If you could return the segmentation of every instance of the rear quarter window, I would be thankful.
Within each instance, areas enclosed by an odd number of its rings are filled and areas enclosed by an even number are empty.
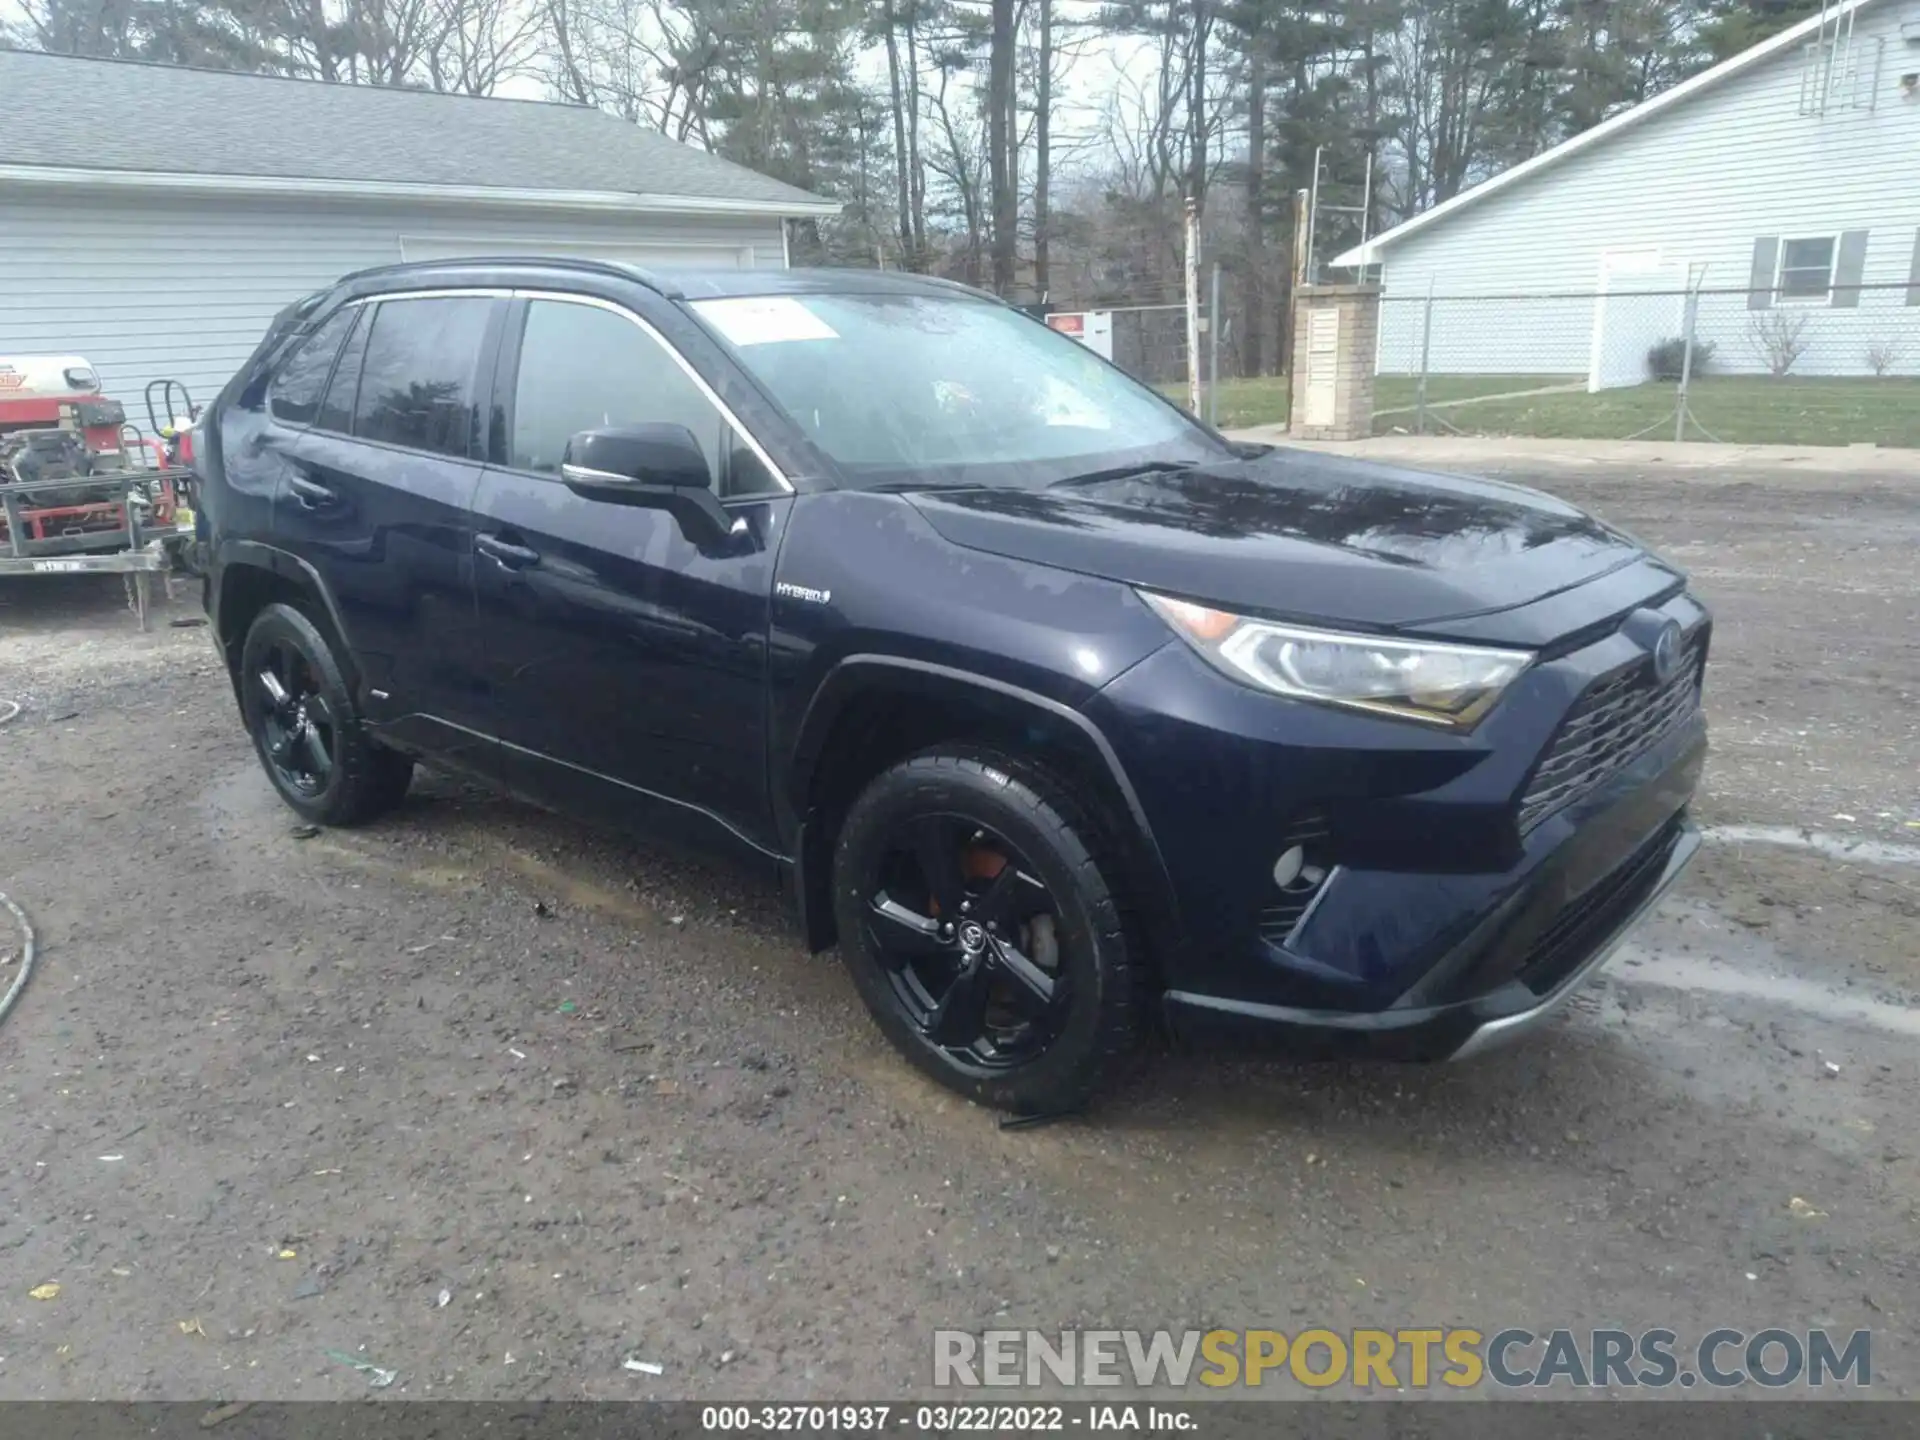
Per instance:
[[[298,345],[276,370],[268,391],[269,409],[276,419],[289,425],[306,425],[314,420],[341,344],[359,314],[355,309],[345,309],[330,317],[306,340]]]

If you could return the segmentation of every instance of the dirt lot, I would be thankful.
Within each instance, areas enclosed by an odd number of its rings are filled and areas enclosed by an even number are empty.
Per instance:
[[[1920,851],[1890,848],[1873,864],[1777,844],[1719,841],[1613,968],[1534,1043],[1457,1068],[1302,1067],[1271,1059],[1155,1055],[1093,1116],[1017,1133],[926,1084],[882,1046],[832,959],[804,955],[771,883],[636,847],[430,776],[398,817],[369,830],[298,839],[249,752],[204,629],[135,630],[113,587],[81,577],[0,587],[0,694],[25,708],[0,734],[0,883],[41,929],[41,968],[0,1038],[0,1397],[330,1398],[368,1394],[369,1380],[328,1351],[399,1372],[388,1396],[878,1397],[928,1389],[933,1326],[1668,1326],[1693,1339],[1714,1325],[1873,1328],[1876,1391],[1920,1384],[1920,1107]],[[1920,848],[1920,478],[1600,473],[1530,477],[1594,507],[1690,564],[1721,618],[1709,700],[1717,739],[1702,818]],[[626,1356],[659,1363],[658,1378],[621,1369]]]

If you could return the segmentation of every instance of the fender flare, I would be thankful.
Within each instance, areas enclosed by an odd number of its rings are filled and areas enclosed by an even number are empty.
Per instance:
[[[210,569],[213,579],[210,589],[210,620],[224,652],[245,637],[226,635],[223,613],[227,597],[227,575],[236,568],[264,570],[291,582],[314,596],[325,612],[326,618],[346,652],[340,658],[353,670],[358,671],[347,637],[347,631],[335,599],[316,568],[293,553],[259,541],[235,539],[224,542]]]
[[[1141,910],[1155,946],[1164,956],[1180,934],[1174,888],[1164,858],[1138,795],[1110,742],[1089,716],[1060,701],[1018,685],[933,662],[876,653],[858,653],[844,657],[832,667],[813,694],[800,723],[785,784],[777,796],[778,807],[794,818],[793,887],[809,949],[823,950],[832,928],[831,914],[819,915],[813,899],[827,888],[822,869],[832,864],[823,837],[810,833],[812,817],[807,801],[817,761],[834,726],[850,701],[877,688],[909,688],[925,693],[965,691],[973,698],[988,697],[1008,714],[1037,713],[1066,725],[1091,749],[1125,806],[1134,844],[1147,872],[1143,878],[1155,893],[1144,897]]]

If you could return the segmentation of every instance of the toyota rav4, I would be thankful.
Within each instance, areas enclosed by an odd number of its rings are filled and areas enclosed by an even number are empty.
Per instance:
[[[1078,344],[989,296],[935,280],[879,273],[733,272],[666,278],[616,264],[504,259],[392,267],[356,275],[288,310],[204,418],[199,466],[211,551],[205,598],[245,722],[272,785],[308,822],[355,825],[400,803],[417,759],[468,774],[563,812],[740,852],[784,874],[810,946],[838,949],[879,1026],[917,1065],[969,1097],[1033,1114],[1082,1104],[1156,1015],[1178,1035],[1234,1026],[1278,1036],[1289,1051],[1459,1057],[1528,1028],[1580,983],[1680,872],[1698,843],[1686,817],[1706,748],[1700,696],[1711,625],[1680,572],[1622,533],[1545,494],[1294,450],[1230,443]]]

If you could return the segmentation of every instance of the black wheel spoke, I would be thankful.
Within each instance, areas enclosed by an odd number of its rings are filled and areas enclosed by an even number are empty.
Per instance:
[[[1027,1014],[1041,1014],[1051,1009],[1057,990],[1057,979],[1014,946],[1004,941],[995,941],[992,948],[996,967],[1010,983],[1007,988],[1013,1001]]]
[[[985,923],[992,923],[1008,930],[1049,908],[1049,898],[1043,885],[1012,863],[1006,863],[975,903],[973,912]]]
[[[964,881],[961,868],[960,839],[957,828],[948,817],[928,816],[916,822],[913,829],[913,849],[923,876],[942,918],[951,919],[957,915],[964,896]]]
[[[269,666],[261,669],[256,678],[262,692],[266,697],[271,710],[276,713],[283,712],[292,702],[292,698],[274,669]]]
[[[991,989],[991,977],[982,958],[976,957],[961,967],[927,1019],[926,1031],[937,1044],[961,1046],[967,1045],[981,1038],[986,1027],[986,1011]]]
[[[882,959],[891,968],[897,968],[910,960],[948,952],[951,947],[941,938],[939,921],[919,914],[883,895],[870,906],[870,928]]]
[[[323,780],[332,768],[332,759],[325,736],[310,717],[301,730],[302,752],[310,774]]]

